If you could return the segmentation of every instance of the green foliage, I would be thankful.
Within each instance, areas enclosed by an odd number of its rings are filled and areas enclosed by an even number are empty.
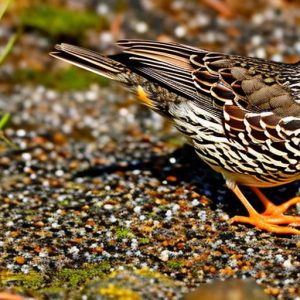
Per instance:
[[[0,287],[5,287],[7,284],[16,286],[21,287],[26,289],[26,288],[34,290],[39,289],[42,285],[45,279],[43,275],[37,272],[31,272],[27,274],[21,274],[23,273],[17,274],[9,273],[7,274],[3,273],[2,275],[0,272],[0,277],[1,279],[0,283]]]
[[[7,125],[10,119],[10,113],[5,113],[0,120],[0,130],[3,130]]]
[[[58,287],[65,286],[71,288],[75,288],[84,283],[88,280],[95,279],[93,278],[103,276],[103,273],[107,271],[111,268],[110,264],[107,262],[105,262],[100,265],[94,264],[87,265],[86,267],[78,269],[75,269],[65,268],[61,270],[56,274],[54,279],[52,283],[52,287]]]
[[[109,80],[93,73],[88,72],[74,67],[71,67],[67,69],[61,69],[54,72],[37,71],[30,69],[19,69],[13,74],[12,81],[18,83],[27,83],[40,84],[53,89],[61,91],[80,90],[84,90],[88,88],[92,83],[96,83],[102,86],[106,86],[109,84]]]
[[[180,261],[168,261],[167,264],[168,267],[172,269],[179,269],[183,267],[184,265],[184,263]]]
[[[0,120],[0,140],[1,140],[7,145],[14,148],[16,147],[5,135],[3,131],[4,128],[8,123],[10,119],[10,114],[8,113],[4,113]],[[0,65],[2,64],[12,49],[15,42],[17,38],[17,34],[15,34],[11,36],[3,50],[0,54]],[[6,0],[2,5],[0,8],[0,21],[3,16],[5,12],[13,0]]]
[[[5,12],[13,0],[6,0],[0,7],[0,21],[3,16]]]
[[[3,51],[2,52],[1,54],[0,52],[0,65],[2,64],[8,55],[11,51],[17,39],[18,35],[19,34],[16,34],[12,35],[5,46]]]
[[[17,288],[24,289],[30,289],[28,290],[43,292],[43,290],[52,291],[60,291],[60,288],[64,287],[66,289],[77,289],[88,281],[98,277],[102,277],[105,272],[109,271],[111,267],[108,262],[104,262],[101,264],[88,264],[85,266],[77,269],[65,268],[62,269],[53,274],[47,274],[35,272],[29,272],[28,274],[0,273],[0,288],[5,287],[8,285],[13,286]]]
[[[119,240],[126,239],[130,239],[134,237],[134,234],[130,232],[130,230],[126,228],[119,228],[118,230],[117,228],[116,234],[116,238]]]
[[[143,245],[149,244],[150,240],[149,238],[143,237],[144,238],[140,238],[139,241],[140,244]]]
[[[63,35],[70,37],[77,37],[83,33],[86,30],[90,28],[97,29],[103,29],[108,28],[109,24],[105,17],[98,16],[97,14],[90,12],[84,12],[72,11],[62,8],[53,6],[46,4],[41,4],[31,7],[24,11],[22,18],[22,22],[23,26],[24,26],[36,29],[46,33],[52,37],[57,37]]]
[[[0,66],[4,61],[5,59],[8,55],[12,49],[15,42],[17,38],[17,34],[13,34],[15,35],[12,35],[4,48],[4,49],[0,54]],[[13,0],[6,0],[0,8],[0,21],[3,16],[5,12],[6,11]]]

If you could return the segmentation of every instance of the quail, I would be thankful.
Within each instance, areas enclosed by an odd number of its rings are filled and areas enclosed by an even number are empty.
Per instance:
[[[300,234],[296,227],[300,225],[300,216],[288,215],[284,214],[290,207],[300,202],[300,197],[295,197],[279,205],[274,205],[258,188],[278,186],[300,179],[300,62],[293,64],[279,63],[262,59],[212,52],[176,43],[168,43],[144,40],[121,40],[116,43],[121,48],[118,53],[108,56],[79,47],[63,43],[55,46],[55,50],[49,55],[121,83],[138,96],[142,103],[171,120],[177,129],[186,136],[200,158],[214,170],[222,174],[228,187],[239,199],[248,211],[249,216],[236,216],[231,218],[231,222],[247,223],[266,231],[285,234]],[[240,190],[239,185],[250,187],[264,205],[265,211],[259,214]]]

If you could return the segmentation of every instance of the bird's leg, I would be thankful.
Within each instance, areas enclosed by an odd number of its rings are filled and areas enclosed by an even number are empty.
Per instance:
[[[245,223],[253,225],[260,229],[265,230],[271,232],[283,234],[300,234],[300,230],[291,227],[285,226],[280,226],[277,224],[288,224],[296,226],[300,226],[300,217],[294,216],[287,216],[280,214],[273,215],[269,215],[259,214],[252,206],[248,201],[236,184],[230,181],[226,181],[227,185],[235,194],[243,204],[249,213],[249,217],[241,216],[236,216],[230,219],[231,223],[236,222]],[[267,205],[270,201],[268,199]]]
[[[300,203],[300,197],[295,197],[287,201],[280,205],[276,205],[271,202],[259,189],[255,187],[251,187],[252,190],[257,196],[264,206],[265,208],[265,212],[264,210],[263,215],[270,216],[280,216],[285,212],[292,206],[298,203]]]

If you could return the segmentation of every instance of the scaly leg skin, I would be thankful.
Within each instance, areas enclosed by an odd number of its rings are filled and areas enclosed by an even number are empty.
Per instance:
[[[264,201],[267,199],[264,195],[264,200],[262,201],[266,206],[266,210],[264,214],[259,214],[252,206],[248,201],[240,190],[237,185],[227,180],[227,185],[235,194],[243,204],[249,213],[249,217],[241,216],[236,216],[230,219],[231,223],[235,222],[251,224],[260,229],[271,232],[282,234],[300,234],[300,230],[291,227],[285,226],[278,226],[278,224],[287,224],[295,226],[300,226],[300,217],[294,216],[286,216],[282,214],[285,210],[293,204],[295,200],[292,199],[292,203],[288,202],[288,205],[285,206],[284,209],[279,205],[279,209],[274,211],[273,206],[277,208],[274,204],[269,201],[270,200]],[[260,191],[258,192],[263,195]],[[298,200],[295,202],[298,203]]]

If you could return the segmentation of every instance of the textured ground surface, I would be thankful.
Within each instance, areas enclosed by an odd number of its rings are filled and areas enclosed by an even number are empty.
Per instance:
[[[188,146],[178,146],[180,140],[175,133],[163,134],[165,126],[162,120],[136,106],[125,107],[126,94],[120,92],[118,97],[111,97],[118,89],[113,86],[102,90],[94,88],[93,92],[83,93],[70,94],[61,95],[42,89],[23,88],[10,96],[9,109],[22,106],[22,116],[14,121],[34,130],[8,129],[7,132],[19,149],[3,149],[0,159],[1,169],[1,196],[0,266],[10,284],[16,280],[10,272],[29,274],[27,285],[32,288],[29,277],[44,274],[39,280],[46,286],[60,285],[48,279],[57,276],[57,282],[66,276],[70,282],[73,275],[63,275],[70,268],[87,268],[91,273],[88,278],[122,268],[136,269],[149,268],[185,284],[177,286],[174,293],[180,295],[187,288],[194,288],[204,282],[235,277],[255,279],[269,293],[292,299],[299,291],[299,237],[280,237],[240,225],[228,225],[228,218],[237,213],[246,213],[232,194],[225,189],[223,179],[200,162]],[[283,188],[271,189],[270,193],[284,199],[298,191],[295,183]],[[67,138],[63,130],[79,131],[78,138]],[[25,120],[28,114],[34,122],[30,124]],[[81,102],[80,98],[85,99],[89,94],[90,100]],[[152,133],[144,134],[145,128]],[[94,113],[86,115],[92,108]]]

